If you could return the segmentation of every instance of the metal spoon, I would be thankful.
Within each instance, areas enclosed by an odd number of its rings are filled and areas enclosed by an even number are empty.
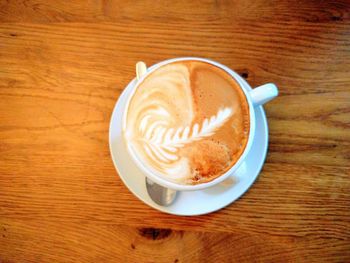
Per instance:
[[[146,177],[145,181],[146,183],[146,188],[149,195],[152,200],[159,205],[164,206],[168,206],[173,203],[177,195],[177,191],[170,189],[166,188],[155,183]],[[137,79],[140,79],[142,75],[146,73],[147,69],[146,64],[143,62],[138,62],[136,65],[136,73]]]
[[[166,188],[155,183],[146,177],[146,185],[147,191],[152,200],[159,205],[163,206],[167,206],[171,205],[174,201],[177,195],[177,191],[170,189]]]

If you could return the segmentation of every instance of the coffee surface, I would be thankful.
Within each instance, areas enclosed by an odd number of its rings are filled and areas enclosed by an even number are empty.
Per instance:
[[[181,184],[196,184],[210,181],[223,174],[235,164],[245,149],[249,135],[249,108],[245,96],[238,83],[225,71],[215,66],[205,62],[191,60],[175,62],[162,66],[151,73],[140,83],[130,101],[124,124],[124,133],[125,141],[129,149],[145,167],[153,173],[167,180]]]

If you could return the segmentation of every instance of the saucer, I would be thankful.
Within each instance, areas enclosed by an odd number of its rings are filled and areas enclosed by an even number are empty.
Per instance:
[[[146,189],[145,176],[133,162],[129,155],[125,144],[122,138],[122,117],[126,102],[129,95],[136,80],[134,79],[129,83],[120,96],[115,106],[111,117],[109,133],[109,144],[112,158],[116,169],[121,179],[128,189],[137,197],[146,204],[160,211],[171,214],[187,216],[202,215],[216,211],[232,203],[245,193],[252,185],[258,176],[263,166],[266,156],[268,144],[268,126],[264,110],[262,106],[255,107],[256,125],[256,131],[252,146],[248,154],[246,159],[238,169],[232,176],[222,183],[203,190],[179,192],[174,203],[167,207],[156,204],[149,196]],[[245,81],[244,86],[247,90],[251,89]]]

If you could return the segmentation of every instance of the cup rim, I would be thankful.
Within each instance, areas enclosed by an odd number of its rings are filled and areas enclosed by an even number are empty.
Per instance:
[[[250,86],[247,82],[242,79],[240,75],[228,67],[217,62],[209,59],[197,57],[180,57],[176,58],[168,59],[157,63],[147,68],[147,73],[142,76],[135,84],[132,88],[132,90],[127,100],[123,114],[122,125],[122,134],[123,140],[126,144],[128,153],[131,157],[131,158],[141,171],[150,179],[156,183],[165,187],[179,191],[190,191],[199,190],[211,187],[222,182],[234,173],[244,161],[252,145],[255,132],[255,116],[254,107],[248,90],[243,87],[246,85]],[[216,178],[208,182],[191,185],[179,184],[165,179],[153,173],[145,166],[141,162],[127,143],[124,135],[126,124],[127,113],[131,99],[136,91],[138,87],[149,74],[161,67],[168,64],[180,61],[187,61],[192,60],[205,62],[220,68],[225,71],[237,81],[246,98],[249,108],[249,114],[250,124],[248,141],[242,154],[233,166],[224,173]]]

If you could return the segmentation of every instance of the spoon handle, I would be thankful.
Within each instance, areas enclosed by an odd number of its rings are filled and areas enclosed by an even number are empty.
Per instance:
[[[140,61],[136,63],[136,77],[138,81],[147,71],[147,67],[145,63],[141,61]]]

